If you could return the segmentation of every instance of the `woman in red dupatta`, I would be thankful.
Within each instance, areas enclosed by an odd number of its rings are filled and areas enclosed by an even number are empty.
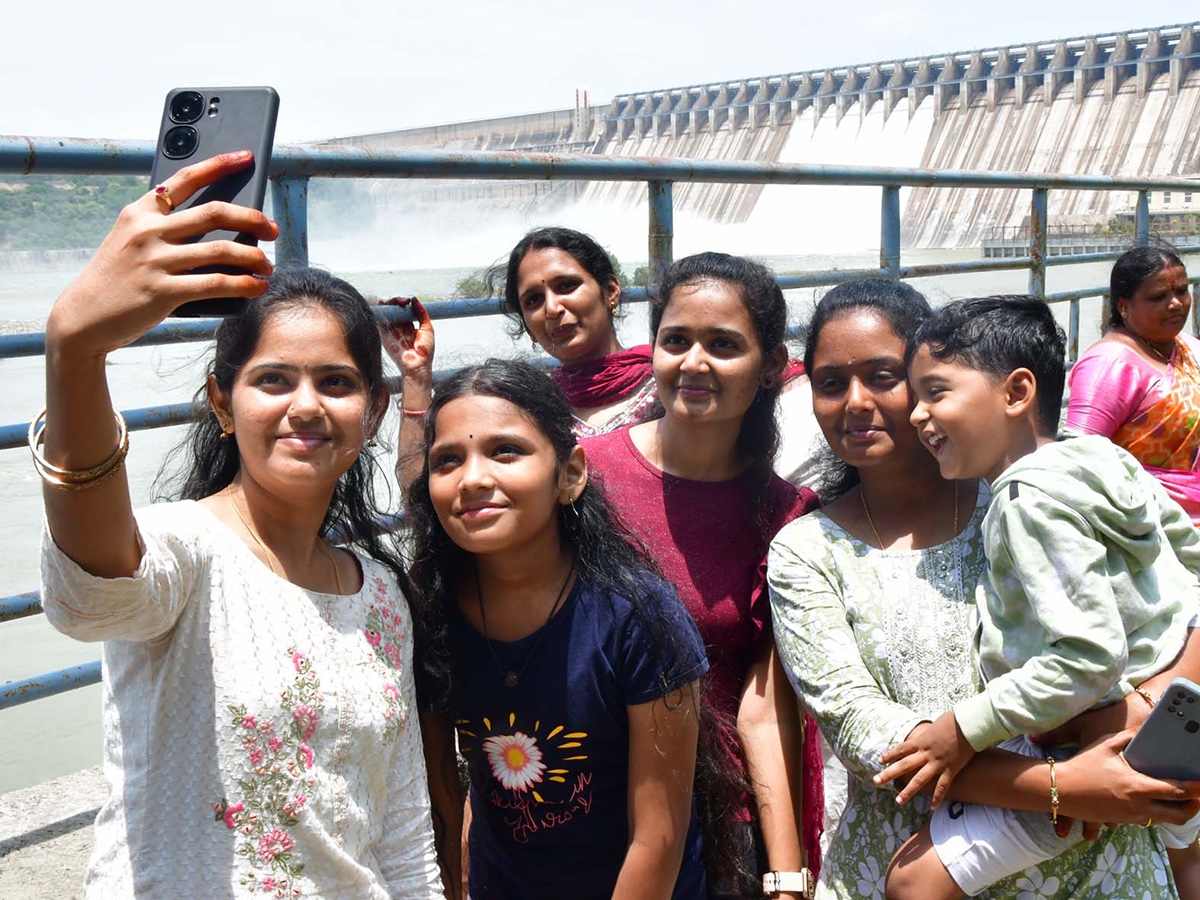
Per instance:
[[[593,436],[659,417],[663,414],[652,372],[650,345],[622,348],[614,326],[621,298],[621,285],[606,251],[591,236],[563,227],[544,227],[529,232],[513,247],[504,270],[503,309],[525,335],[561,363],[551,373],[568,398],[574,417],[577,437]],[[398,326],[385,335],[385,345],[402,371],[402,410],[409,427],[401,427],[401,449],[420,442],[419,418],[431,399],[434,344],[434,329],[423,307],[414,299],[398,299],[390,302],[413,305],[415,324]]]

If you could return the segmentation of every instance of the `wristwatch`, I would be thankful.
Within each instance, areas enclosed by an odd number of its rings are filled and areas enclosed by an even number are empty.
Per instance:
[[[781,892],[789,891],[798,893],[805,900],[811,900],[814,888],[814,880],[810,869],[804,868],[797,872],[788,872],[774,871],[763,874],[763,891],[765,896],[776,897]]]

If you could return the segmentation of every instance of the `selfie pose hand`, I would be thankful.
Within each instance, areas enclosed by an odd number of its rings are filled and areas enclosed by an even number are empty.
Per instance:
[[[259,211],[216,201],[175,213],[168,213],[168,204],[150,191],[123,209],[115,225],[81,275],[57,298],[46,328],[46,404],[45,459],[54,466],[75,470],[91,468],[109,458],[117,447],[118,431],[104,369],[106,354],[139,338],[184,302],[219,297],[257,297],[267,286],[258,276],[268,276],[273,268],[260,249],[227,241],[189,243],[214,228],[254,234],[261,240],[274,240],[278,228]],[[109,578],[132,575],[140,559],[126,475],[123,469],[111,479],[86,491],[45,490],[47,516],[57,544],[88,572]],[[201,189],[252,164],[252,155],[247,151],[215,157],[179,171],[164,183],[171,201],[178,205]],[[254,274],[189,274],[192,268],[213,265],[239,266]]]
[[[274,240],[277,226],[260,211],[223,202],[213,202],[167,214],[167,204],[151,190],[124,208],[113,228],[81,275],[59,296],[47,327],[47,342],[69,343],[73,352],[106,353],[134,341],[184,302],[221,297],[256,297],[266,289],[264,278],[273,268],[261,249],[229,241],[194,242],[197,237],[216,229],[250,233],[261,240]],[[214,157],[179,171],[164,183],[171,201],[179,206],[199,190],[250,165],[254,159],[248,150]],[[194,268],[219,265],[239,267],[252,274],[188,274]]]

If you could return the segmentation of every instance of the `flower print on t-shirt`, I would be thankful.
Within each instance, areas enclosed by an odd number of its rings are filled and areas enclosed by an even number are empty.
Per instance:
[[[535,720],[531,727],[519,725],[517,713],[507,715],[507,728],[494,728],[490,717],[482,717],[476,726],[468,720],[457,721],[461,752],[471,761],[477,749],[482,752],[493,779],[487,793],[488,802],[499,809],[511,811],[505,817],[506,824],[512,827],[514,840],[524,842],[534,833],[566,824],[580,814],[586,814],[592,806],[592,772],[583,768],[588,759],[585,744],[587,732],[571,731],[562,724],[544,727],[540,720]]]

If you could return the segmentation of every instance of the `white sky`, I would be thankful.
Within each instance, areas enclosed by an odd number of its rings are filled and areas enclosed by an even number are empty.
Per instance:
[[[3,36],[0,58],[0,133],[22,135],[154,138],[166,90],[176,86],[274,85],[282,97],[277,141],[289,142],[572,106],[575,87],[588,88],[592,102],[607,102],[614,94],[688,84],[1192,21],[1197,19],[1196,0],[1156,0],[1151,4],[1097,0],[921,0],[823,0],[568,0],[556,3],[527,0],[244,0],[211,4],[188,0],[5,0],[0,6]]]

